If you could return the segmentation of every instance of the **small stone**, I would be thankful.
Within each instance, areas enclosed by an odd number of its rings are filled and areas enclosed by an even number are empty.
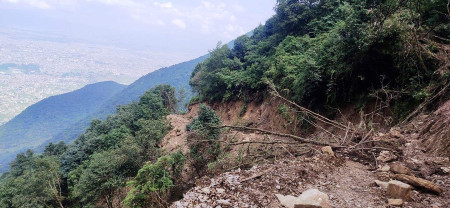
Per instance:
[[[397,129],[391,128],[389,133],[393,136],[397,138],[403,138],[403,136]]]
[[[376,159],[379,161],[384,162],[389,162],[394,160],[397,159],[397,156],[392,153],[393,152],[387,151],[381,151],[379,155]]]
[[[202,192],[206,194],[210,194],[211,192],[210,188],[206,187],[200,190],[202,191]]]
[[[391,167],[391,171],[395,173],[409,175],[411,175],[411,170],[403,165],[399,164],[393,164]]]
[[[333,157],[335,156],[335,155],[331,147],[329,146],[325,146],[321,148],[322,152],[327,154]]]
[[[277,184],[276,189],[280,190],[278,189],[280,189],[282,188],[278,185]]]
[[[228,201],[230,200],[224,200],[220,199],[222,200],[217,200],[217,203],[222,205],[231,206],[232,204]]]
[[[384,172],[388,172],[390,170],[390,166],[389,165],[385,165],[379,169],[380,171]]]
[[[388,199],[388,204],[392,206],[402,206],[403,204],[403,200],[401,199]]]
[[[450,174],[450,167],[441,167],[441,169],[443,172],[448,174],[449,172]]]
[[[294,208],[331,208],[331,207],[328,195],[316,189],[308,189],[308,190],[304,192],[298,197],[296,202],[295,203]]]
[[[374,180],[375,184],[382,188],[383,190],[387,190],[388,184],[388,182],[378,181],[380,180],[375,180],[375,182]]]
[[[411,191],[412,187],[409,185],[405,183],[396,180],[392,180],[390,181],[389,181],[387,189],[387,196],[391,198],[400,199],[407,201],[411,200]]]
[[[225,191],[225,189],[219,188],[217,188],[216,191],[218,194],[223,194]]]

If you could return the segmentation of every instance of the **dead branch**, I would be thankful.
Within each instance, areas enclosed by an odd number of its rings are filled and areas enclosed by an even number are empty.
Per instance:
[[[421,104],[418,107],[418,108],[408,115],[401,123],[401,124],[405,124],[405,122],[406,122],[414,116],[419,112],[433,100],[438,97],[445,93],[447,89],[450,85],[450,83],[448,83],[448,84],[444,86],[442,90],[437,93],[432,97],[431,98],[426,100]]]
[[[246,181],[261,177],[262,176],[267,173],[273,170],[274,169],[273,167],[271,168],[266,170],[260,173],[250,177],[240,180],[240,183],[246,182]]]
[[[271,90],[271,94],[276,97],[296,107],[302,111],[305,115],[309,115],[322,122],[336,127],[344,131],[346,130],[347,126],[344,125],[338,122],[327,118],[306,108],[301,106],[294,102],[280,95],[276,89],[273,83],[267,82],[268,85]],[[352,129],[350,129],[353,131],[356,131]]]
[[[342,146],[338,146],[323,142],[322,142],[311,140],[301,137],[294,135],[281,133],[269,131],[261,129],[248,127],[241,126],[223,125],[221,126],[210,126],[213,128],[230,128],[240,130],[249,131],[253,131],[260,132],[265,134],[269,134],[277,136],[286,137],[291,138],[298,142],[304,143],[308,143],[321,146],[330,146],[333,148],[343,148]]]
[[[352,152],[362,150],[381,150],[394,151],[394,150],[390,148],[380,147],[368,147],[366,148],[362,148],[350,149],[349,152]]]
[[[439,195],[440,194],[443,192],[442,188],[430,181],[420,178],[413,176],[401,174],[397,174],[393,177],[396,179],[409,184],[416,187],[421,188]]]
[[[269,145],[278,144],[295,145],[304,145],[297,142],[287,142],[279,140],[269,141],[251,141],[235,142],[227,143],[226,141],[222,141],[218,140],[214,142],[225,143],[227,144],[225,145],[231,145],[233,146],[247,144],[262,144]],[[211,140],[193,140],[191,141],[200,142],[211,142]]]

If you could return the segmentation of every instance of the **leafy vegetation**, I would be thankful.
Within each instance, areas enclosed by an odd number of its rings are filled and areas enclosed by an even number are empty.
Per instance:
[[[105,121],[92,120],[90,127],[69,146],[62,143],[55,144],[51,143],[46,146],[43,154],[36,155],[30,150],[17,156],[10,166],[10,170],[3,175],[0,181],[0,207],[60,207],[64,206],[79,207],[95,207],[99,206],[116,207],[123,205],[123,199],[119,197],[125,190],[127,182],[133,187],[126,202],[132,207],[157,203],[150,198],[141,197],[151,191],[163,194],[175,184],[173,178],[179,175],[185,157],[180,153],[168,156],[163,156],[157,145],[169,128],[164,117],[175,110],[177,102],[175,94],[175,89],[167,85],[159,85],[143,94],[138,102],[119,107],[117,113],[108,117]],[[149,189],[148,183],[163,182],[162,186],[156,185]]]
[[[396,105],[401,106],[405,103],[416,104],[421,102],[446,82],[445,74],[448,74],[448,58],[445,54],[443,45],[448,43],[450,25],[445,1],[391,1],[317,0],[296,1],[292,0],[278,0],[275,9],[277,13],[262,26],[256,28],[251,37],[243,36],[237,39],[235,45],[232,49],[219,44],[211,53],[211,57],[197,65],[191,77],[190,83],[202,101],[226,101],[264,95],[268,81],[275,84],[276,88],[286,96],[303,105],[316,109],[320,106],[337,106],[362,99],[368,92],[382,89],[397,94]],[[405,115],[414,105],[408,109],[401,108]]]
[[[68,142],[74,139],[88,128],[90,123],[94,119],[104,119],[115,112],[118,105],[124,105],[139,100],[139,97],[148,90],[160,84],[165,84],[173,86],[180,93],[185,92],[179,95],[180,102],[178,106],[181,111],[185,109],[184,106],[190,100],[193,95],[189,83],[190,76],[196,65],[207,58],[209,55],[205,55],[198,58],[154,71],[140,78],[112,97],[106,102],[96,111],[75,124],[67,128],[60,132],[51,139],[51,141],[56,142],[62,140]]]
[[[195,118],[191,124],[187,125],[186,129],[190,132],[187,139],[190,150],[190,155],[193,161],[192,165],[196,168],[198,173],[202,173],[209,162],[215,161],[221,152],[220,144],[218,141],[220,134],[220,129],[210,127],[219,126],[221,123],[220,119],[217,115],[215,111],[208,106],[201,104],[199,107],[198,116],[199,117]]]
[[[157,162],[153,164],[149,163],[145,164],[139,171],[136,177],[127,184],[132,187],[132,188],[125,200],[125,204],[130,207],[142,208],[155,206],[156,207],[167,207],[167,203],[171,189],[174,187],[174,180],[180,176],[185,159],[185,156],[180,151],[171,155],[167,155],[159,158]]]
[[[28,148],[34,148],[56,135],[61,131],[67,128],[88,115],[93,113],[98,110],[100,106],[115,94],[126,87],[114,82],[102,82],[86,86],[76,91],[48,98],[41,101],[29,107],[13,119],[0,127],[0,173],[6,170],[9,162],[13,160],[15,155],[19,152],[24,152]]]
[[[268,83],[273,83],[279,92],[308,107],[337,106],[350,102],[367,101],[369,92],[381,91],[394,95],[394,110],[401,117],[417,104],[427,99],[447,82],[449,61],[444,49],[450,35],[448,14],[446,2],[434,0],[425,1],[313,0],[277,0],[276,15],[269,19],[264,26],[257,27],[252,35],[239,37],[232,48],[219,44],[211,53],[209,58],[203,57],[190,62],[191,69],[190,84],[198,95],[193,101],[224,101],[240,99],[246,102],[266,94]],[[158,85],[142,95],[139,100],[117,108],[116,114],[108,116],[105,120],[94,119],[83,133],[70,145],[60,143],[47,145],[43,154],[36,155],[30,150],[17,156],[10,166],[10,170],[0,177],[0,207],[164,207],[179,183],[181,171],[186,159],[181,152],[166,155],[157,147],[169,128],[165,117],[178,108],[175,89],[167,85]],[[220,119],[212,109],[205,105],[200,105],[198,117],[185,127],[189,133],[187,140],[190,149],[189,162],[200,176],[209,167],[216,167],[228,160],[227,154],[223,154],[219,141],[220,129],[211,127],[222,125]],[[106,115],[121,100],[133,101],[139,92],[154,83],[145,78],[132,85],[103,109],[98,115]],[[72,136],[86,126],[83,119],[78,127],[71,128],[65,134]],[[278,110],[285,120],[290,120],[287,106],[281,105]],[[189,79],[189,68],[184,68],[179,80]],[[168,78],[160,73],[155,73],[152,79]],[[245,114],[248,106],[244,105],[240,112],[241,116]],[[192,67],[205,58],[205,62]],[[180,96],[186,99],[190,96]]]

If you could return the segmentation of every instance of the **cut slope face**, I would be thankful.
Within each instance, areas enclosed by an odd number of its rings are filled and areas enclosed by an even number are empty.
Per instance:
[[[263,157],[267,149],[273,152],[278,151],[273,148],[259,149],[257,144],[249,145],[249,141],[265,141],[267,135],[249,132],[223,131],[220,140],[225,145],[231,143],[241,143],[232,148],[225,149],[227,155],[240,152],[239,157],[227,157],[225,162],[220,160],[220,166],[226,167],[209,175],[201,177],[193,182],[194,187],[185,193],[182,199],[173,203],[170,207],[282,207],[275,194],[298,196],[303,192],[311,188],[319,190],[329,196],[331,207],[390,207],[386,188],[377,186],[375,180],[386,182],[393,180],[402,180],[397,178],[402,171],[399,167],[404,167],[411,176],[422,180],[426,180],[443,190],[439,196],[412,184],[411,200],[403,202],[405,207],[450,207],[449,183],[450,166],[448,153],[450,116],[450,101],[446,101],[438,110],[428,115],[419,116],[407,124],[386,129],[386,126],[380,126],[373,135],[375,141],[389,141],[393,146],[389,149],[396,157],[386,161],[379,159],[383,152],[372,152],[373,156],[376,160],[369,163],[366,159],[355,154],[350,154],[344,149],[334,149],[336,157],[331,156],[319,147],[312,145],[308,153],[297,156],[295,147],[291,145],[285,145],[284,149],[287,153],[268,158]],[[213,106],[225,125],[248,126],[280,132],[290,133],[289,121],[275,114],[282,114],[277,109],[280,103],[273,100],[259,104],[247,103],[245,112],[240,111],[244,107],[244,102],[236,102],[213,104]],[[242,156],[260,156],[264,159],[253,160],[249,163],[239,163],[236,159]],[[168,120],[176,118],[177,122],[170,123],[187,123],[191,117],[195,117],[196,113],[189,112],[186,117],[180,118],[174,117]],[[177,130],[173,130],[173,134],[167,136],[167,141],[177,138],[176,134]],[[317,131],[306,137],[312,139],[316,139]],[[350,117],[352,112],[348,111],[343,117]],[[236,150],[236,146],[241,146],[243,151]],[[190,109],[195,111],[198,106],[194,105]],[[271,137],[288,142],[288,139]],[[171,146],[168,141],[162,145]],[[187,134],[181,131],[178,136]]]
[[[420,137],[424,138],[423,141],[429,152],[448,157],[450,157],[450,100],[442,105],[439,109],[429,116],[425,117],[424,125],[420,132]]]
[[[30,148],[34,148],[42,144],[63,130],[96,111],[107,100],[127,86],[112,82],[102,82],[88,85],[81,89],[68,93],[51,97],[43,100],[29,107],[20,114],[7,123],[0,127],[0,170],[4,170],[7,164],[15,155],[19,151]]]

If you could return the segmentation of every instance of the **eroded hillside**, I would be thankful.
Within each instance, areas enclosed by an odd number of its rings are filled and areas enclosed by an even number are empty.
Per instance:
[[[196,179],[193,186],[180,201],[174,202],[170,207],[290,207],[288,200],[276,194],[298,196],[308,189],[316,189],[328,195],[330,207],[390,207],[388,200],[393,197],[387,190],[387,183],[391,180],[403,180],[411,185],[410,198],[402,203],[404,207],[448,207],[450,198],[449,187],[449,156],[444,147],[449,144],[450,138],[445,136],[450,126],[448,119],[450,101],[446,101],[438,110],[427,115],[420,115],[410,122],[390,128],[382,128],[370,133],[366,142],[375,143],[379,142],[392,145],[388,148],[379,149],[374,145],[357,151],[367,152],[362,155],[355,153],[352,148],[334,148],[331,152],[318,145],[307,146],[297,143],[292,139],[249,131],[223,130],[220,140],[226,150],[226,158],[219,158],[210,174]],[[272,100],[261,104],[247,104],[247,112],[241,113],[243,103],[235,102],[212,105],[222,120],[224,125],[246,126],[283,133],[290,133],[285,120],[275,104],[283,104]],[[173,128],[169,137],[187,135],[183,128],[198,111],[198,105],[194,105],[186,115],[169,116]],[[428,181],[435,188],[439,188],[437,192],[401,178],[401,174]],[[332,127],[310,132],[305,138],[314,139],[321,135],[331,141],[333,137],[318,133],[321,131],[332,131]],[[185,143],[177,139],[178,144],[185,150]],[[368,152],[374,156],[371,160],[365,156]],[[173,150],[173,144],[165,143],[169,148]],[[351,116],[342,114],[341,118]],[[437,148],[427,149],[430,145]],[[355,146],[362,142],[355,142]],[[274,122],[263,122],[269,120]]]

